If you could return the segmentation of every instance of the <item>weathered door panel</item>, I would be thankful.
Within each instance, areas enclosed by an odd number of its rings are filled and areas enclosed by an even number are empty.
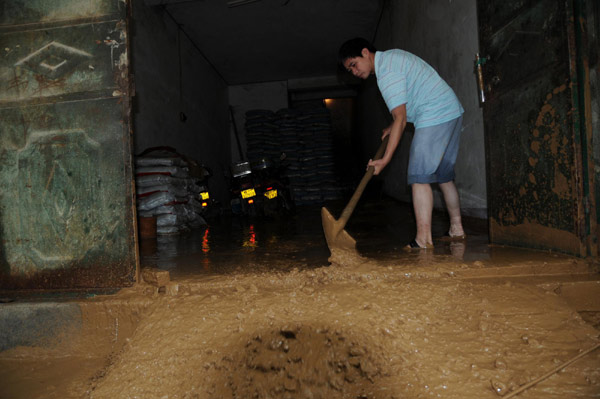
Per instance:
[[[484,67],[484,79],[486,87],[486,101],[484,105],[484,119],[488,181],[488,205],[490,221],[490,240],[495,243],[556,250],[584,256],[590,253],[586,228],[589,218],[585,208],[585,194],[583,190],[582,136],[578,126],[577,93],[577,79],[574,75],[572,47],[573,27],[571,1],[540,0],[520,1],[478,1],[481,55],[488,59]]]
[[[112,96],[121,90],[122,80],[128,77],[123,76],[126,59],[118,59],[126,52],[126,44],[121,36],[125,33],[123,21],[107,21],[109,22],[51,28],[21,32],[9,32],[2,35],[2,46],[7,49],[8,57],[2,61],[2,89],[0,93],[0,106],[20,106],[38,103],[76,100]]]
[[[126,3],[122,1],[95,0],[83,2],[73,0],[20,2],[10,0],[3,3],[4,12],[0,18],[0,39],[5,55],[0,61],[0,271],[0,289],[63,289],[119,287],[134,283],[136,272],[135,223],[132,184],[131,145],[129,118],[130,107],[128,81]]]

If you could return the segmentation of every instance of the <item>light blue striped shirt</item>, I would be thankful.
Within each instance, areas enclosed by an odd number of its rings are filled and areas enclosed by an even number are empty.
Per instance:
[[[453,90],[438,74],[432,67],[423,60],[415,55],[399,49],[375,53],[375,73],[379,89],[390,111],[401,105],[406,104],[407,121],[413,123],[416,129],[436,125],[452,120],[461,116],[464,110]]]

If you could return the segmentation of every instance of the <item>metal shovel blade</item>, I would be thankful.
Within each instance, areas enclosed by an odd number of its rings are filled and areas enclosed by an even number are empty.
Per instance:
[[[356,247],[356,241],[343,229],[344,225],[340,221],[336,220],[326,208],[322,207],[321,213],[322,219],[322,223],[324,232],[328,247],[332,250],[335,248],[354,251]]]

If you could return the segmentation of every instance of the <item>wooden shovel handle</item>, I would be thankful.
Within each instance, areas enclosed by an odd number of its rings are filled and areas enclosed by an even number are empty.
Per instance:
[[[373,175],[374,171],[374,167],[369,166],[366,172],[355,191],[349,202],[344,209],[340,217],[337,222],[339,230],[343,229],[354,210],[367,184]],[[381,144],[378,150],[373,158],[375,160],[381,159],[385,151],[388,141],[389,135],[383,139]]]

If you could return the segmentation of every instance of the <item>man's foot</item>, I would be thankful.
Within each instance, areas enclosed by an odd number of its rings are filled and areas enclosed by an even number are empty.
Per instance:
[[[425,246],[421,246],[415,239],[405,246],[405,249],[408,250],[415,250],[428,249],[432,249],[434,248],[433,244],[425,244]]]
[[[466,234],[460,234],[454,235],[449,231],[447,234],[442,237],[441,238],[442,241],[461,241],[466,239]]]

